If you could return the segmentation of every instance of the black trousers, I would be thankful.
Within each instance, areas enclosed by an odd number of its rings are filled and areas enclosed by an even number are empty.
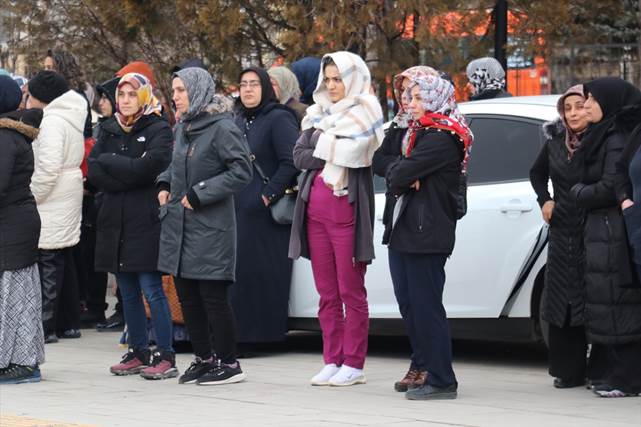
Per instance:
[[[607,376],[605,380],[607,384],[627,393],[641,393],[641,342],[615,345],[609,347],[609,367]]]
[[[59,332],[70,329],[80,329],[80,303],[77,271],[73,253],[76,247],[64,249],[64,265],[63,282],[60,294],[58,300],[58,314],[56,317],[56,330]]]
[[[588,358],[588,344],[584,325],[570,326],[570,307],[568,307],[564,326],[560,327],[553,324],[549,325],[548,359],[549,365],[549,374],[554,377],[578,381],[587,378],[591,380],[601,380],[605,377],[608,361],[608,349],[600,344],[592,344]]]
[[[51,250],[39,250],[38,266],[41,279],[42,299],[42,317],[44,333],[48,335],[67,329],[79,329],[79,299],[72,252],[72,248]]]
[[[188,332],[190,336],[195,356],[203,359],[207,359],[215,355],[224,363],[231,364],[236,361],[236,329],[234,315],[229,299],[229,287],[232,283],[228,281],[197,280],[175,277],[174,281]]]
[[[80,299],[86,302],[87,309],[90,313],[99,315],[104,313],[107,308],[106,298],[107,280],[107,273],[101,272],[96,272],[94,268],[95,259],[96,231],[94,225],[82,225],[81,230],[80,243],[74,249],[74,261],[78,278]]]
[[[56,250],[39,250],[39,256],[38,265],[41,282],[42,296],[42,319],[44,332],[45,336],[55,333],[57,323],[58,301],[58,296],[60,295],[63,283],[64,273],[64,249]]]
[[[428,254],[414,254],[399,252],[388,248],[389,264],[395,294],[401,314],[404,320],[413,352],[412,359],[413,365],[429,372],[428,383],[438,387],[443,387],[458,383],[452,367],[452,354],[450,328],[442,301],[445,279],[444,267],[447,259],[446,255]]]

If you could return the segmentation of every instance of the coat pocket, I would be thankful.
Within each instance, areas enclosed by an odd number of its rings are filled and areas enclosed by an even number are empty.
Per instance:
[[[160,206],[159,210],[158,219],[162,221],[164,217],[168,214],[168,203],[164,203],[166,204]]]

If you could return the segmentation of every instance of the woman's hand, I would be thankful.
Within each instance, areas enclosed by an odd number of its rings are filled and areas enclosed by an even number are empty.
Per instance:
[[[160,206],[165,205],[170,199],[170,192],[165,190],[163,190],[158,193],[158,199]]]
[[[551,200],[550,200],[546,202],[545,202],[541,209],[543,218],[545,222],[549,224],[552,217],[554,208],[555,206],[555,202]]]
[[[417,191],[421,190],[420,189],[420,182],[421,181],[417,180],[409,187],[415,189]]]
[[[265,196],[263,195],[261,195],[262,199],[263,202],[266,207],[268,207],[270,203],[269,199]]]
[[[186,209],[193,210],[193,208],[188,199],[185,195],[181,201],[181,203]]]
[[[629,208],[630,207],[634,205],[634,202],[630,199],[626,199],[621,203],[621,207],[622,211]]]

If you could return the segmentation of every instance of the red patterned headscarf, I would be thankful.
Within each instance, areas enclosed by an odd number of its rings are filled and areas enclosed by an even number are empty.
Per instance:
[[[409,96],[413,88],[418,85],[425,113],[420,119],[411,121],[409,143],[406,148],[404,155],[409,156],[414,145],[416,137],[416,131],[423,128],[434,128],[450,132],[462,142],[464,147],[464,157],[462,165],[463,172],[465,173],[473,141],[473,135],[464,116],[460,113],[455,98],[454,88],[450,82],[438,76],[426,75],[412,80],[406,91],[405,96]]]

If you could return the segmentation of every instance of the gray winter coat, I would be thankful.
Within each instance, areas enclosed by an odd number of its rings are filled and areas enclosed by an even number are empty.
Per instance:
[[[171,195],[169,202],[160,208],[161,227],[160,249],[158,270],[186,279],[235,281],[236,247],[236,226],[233,194],[239,191],[252,180],[252,168],[248,146],[229,112],[221,112],[213,103],[205,112],[188,121],[179,123],[175,126],[175,143],[171,165],[157,180],[160,189],[169,189]],[[185,209],[180,202],[186,194],[195,210]]]

